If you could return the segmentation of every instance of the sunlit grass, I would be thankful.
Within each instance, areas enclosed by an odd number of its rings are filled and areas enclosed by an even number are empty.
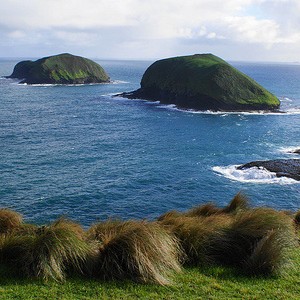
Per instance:
[[[131,279],[135,281],[142,282],[155,283],[163,285],[170,283],[170,277],[172,273],[181,271],[179,258],[181,253],[177,239],[158,224],[153,222],[139,221],[116,221],[110,220],[105,222],[99,223],[91,227],[87,234],[89,239],[98,241],[98,253],[93,257],[92,266],[92,274],[102,279],[108,280],[117,279]]]
[[[182,273],[178,273],[174,278],[173,286],[164,286],[149,284],[141,284],[129,281],[119,281],[103,282],[96,279],[91,279],[71,276],[67,281],[60,283],[53,281],[44,282],[37,280],[21,279],[16,279],[9,275],[8,271],[0,268],[0,299],[6,299],[10,300],[21,299],[93,299],[165,299],[208,299],[212,300],[227,299],[288,299],[294,300],[299,299],[300,255],[299,249],[296,249],[293,254],[294,267],[288,270],[283,276],[263,277],[248,277],[241,274],[231,268],[218,266],[185,268]]]

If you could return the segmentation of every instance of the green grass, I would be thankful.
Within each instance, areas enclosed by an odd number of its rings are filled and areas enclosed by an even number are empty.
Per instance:
[[[230,268],[224,267],[186,268],[181,274],[177,274],[175,278],[173,286],[163,286],[147,284],[140,284],[127,281],[123,282],[118,281],[112,282],[102,282],[98,280],[75,277],[69,278],[63,283],[58,283],[53,281],[43,282],[38,280],[20,279],[16,279],[9,275],[6,270],[0,268],[0,299],[71,299],[190,299],[299,299],[300,287],[300,248],[296,249],[293,255],[294,267],[289,269],[286,274],[279,277],[272,277],[268,278],[260,277],[247,277]]]
[[[0,236],[0,299],[233,299],[299,299],[300,267],[300,247],[295,234],[299,236],[298,213],[277,211],[270,208],[250,208],[246,197],[239,192],[226,207],[220,208],[213,204],[199,206],[185,212],[171,211],[163,215],[155,222],[132,220],[127,221],[109,220],[95,224],[86,231],[78,224],[70,220],[62,218],[48,225],[40,226],[22,223],[22,216],[9,210],[2,209],[2,232]],[[5,226],[15,220],[12,226]]]
[[[13,73],[10,77],[15,78],[24,78],[24,82],[32,84],[37,83],[56,83],[60,84],[75,83],[92,83],[109,82],[109,77],[101,66],[91,60],[66,53],[61,54],[42,58],[36,61],[22,61],[15,66]]]
[[[141,83],[141,89],[139,94],[142,98],[144,94],[146,99],[159,100],[165,103],[172,103],[182,107],[198,109],[227,109],[231,110],[252,109],[271,109],[278,108],[280,104],[279,100],[272,94],[251,78],[238,70],[223,60],[211,54],[198,54],[194,55],[177,57],[163,59],[155,62],[147,69],[142,78]]]

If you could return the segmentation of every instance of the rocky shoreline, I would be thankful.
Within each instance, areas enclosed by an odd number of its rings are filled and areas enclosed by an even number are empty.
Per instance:
[[[300,181],[300,159],[274,159],[276,160],[258,161],[253,161],[242,165],[236,168],[239,170],[244,170],[255,167],[258,168],[263,168],[271,172],[275,173],[277,177],[286,177],[291,178],[295,180]]]

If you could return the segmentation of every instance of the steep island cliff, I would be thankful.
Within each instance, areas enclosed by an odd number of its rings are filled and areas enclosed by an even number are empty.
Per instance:
[[[141,88],[135,91],[121,94],[121,96],[132,99],[138,98],[153,101],[159,101],[165,104],[174,104],[178,107],[182,108],[200,110],[229,111],[275,110],[279,108],[280,102],[276,97],[252,79],[235,68],[220,58],[212,54],[196,54],[194,55],[169,58],[160,60],[153,63],[145,72],[141,81]]]

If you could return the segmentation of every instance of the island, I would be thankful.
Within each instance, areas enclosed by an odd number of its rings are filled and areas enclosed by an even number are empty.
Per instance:
[[[275,172],[277,177],[286,177],[291,178],[295,180],[300,181],[300,159],[274,159],[276,160],[259,161],[255,161],[244,164],[236,168],[238,169],[243,170],[255,167],[258,168],[263,168],[271,172]]]
[[[13,73],[6,78],[16,78],[21,80],[20,83],[35,84],[79,84],[102,83],[109,82],[110,78],[105,71],[100,65],[89,59],[67,53],[65,53],[42,58],[35,61],[28,60],[19,62],[14,68]]]
[[[164,104],[174,104],[179,108],[199,110],[228,111],[255,111],[260,110],[273,111],[278,109],[280,105],[278,98],[264,88],[255,81],[232,66],[222,59],[212,54],[195,54],[195,55],[175,57],[159,60],[153,63],[145,72],[141,81],[141,87],[137,90],[120,94],[120,96],[132,99],[143,99],[153,101],[159,101]]]

